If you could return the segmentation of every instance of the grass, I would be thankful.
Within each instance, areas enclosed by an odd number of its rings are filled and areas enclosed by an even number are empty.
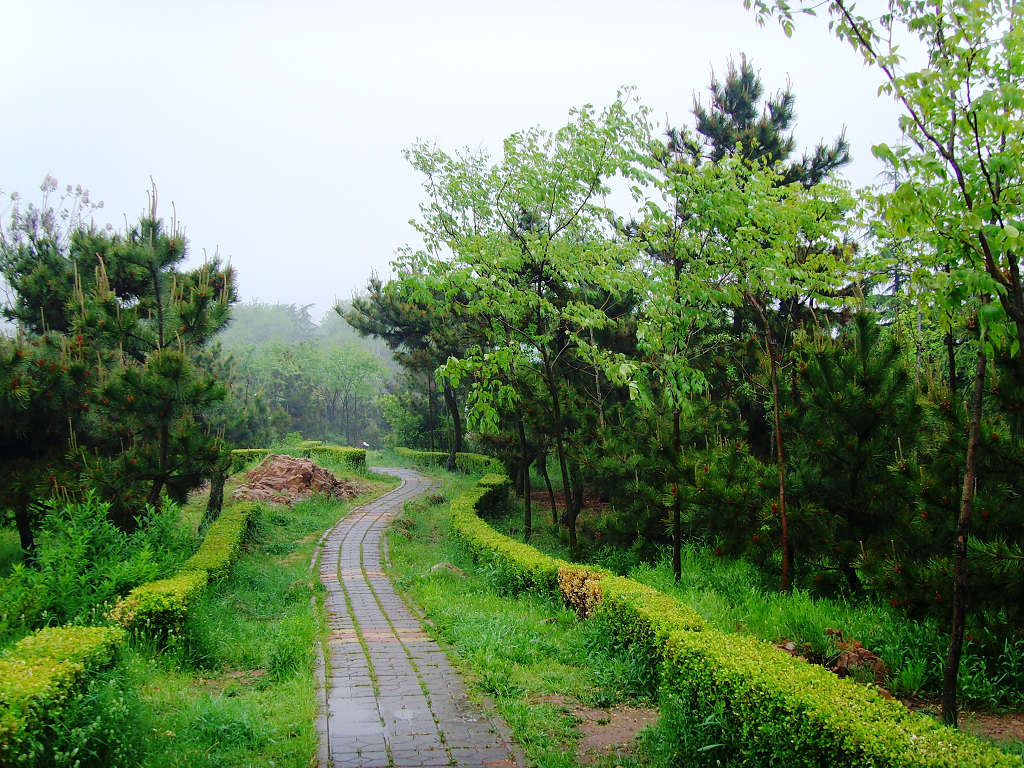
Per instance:
[[[20,539],[17,530],[12,526],[0,526],[0,578],[7,576],[16,564],[22,561],[23,555],[21,548]]]
[[[396,484],[392,479],[376,478],[368,494],[347,504],[313,498],[288,507],[263,508],[242,556],[225,579],[212,585],[194,608],[183,633],[162,649],[147,641],[136,642],[127,653],[123,669],[139,702],[137,724],[147,746],[137,763],[148,768],[273,765],[307,768],[316,748],[312,642],[324,629],[316,573],[308,567],[319,536],[348,510]],[[339,467],[330,467],[341,478],[353,476]]]
[[[574,613],[535,595],[505,595],[495,589],[487,572],[475,569],[448,535],[448,500],[473,483],[470,478],[441,472],[442,490],[438,495],[407,503],[405,514],[390,528],[389,539],[392,574],[397,588],[430,619],[429,632],[457,653],[456,663],[467,678],[472,696],[489,697],[516,735],[531,761],[546,768],[571,768],[578,765],[574,750],[580,736],[571,706],[577,701],[586,706],[609,707],[625,704],[651,704],[650,682],[641,668],[612,653],[598,624],[578,621]],[[465,579],[445,568],[431,574],[430,567],[441,562],[451,562],[466,573]],[[647,759],[635,763],[609,757],[608,765],[652,765]]]

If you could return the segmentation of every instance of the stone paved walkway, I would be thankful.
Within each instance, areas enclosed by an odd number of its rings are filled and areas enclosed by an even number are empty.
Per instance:
[[[432,480],[406,469],[376,469],[400,477],[403,485],[345,516],[322,542],[320,577],[327,591],[325,603],[329,636],[325,650],[327,666],[319,726],[321,745],[319,762],[322,768],[424,768],[438,766],[478,767],[523,765],[521,753],[504,725],[472,705],[457,673],[452,669],[443,650],[423,632],[420,623],[396,593],[381,567],[382,532],[400,512],[404,502],[432,490]]]

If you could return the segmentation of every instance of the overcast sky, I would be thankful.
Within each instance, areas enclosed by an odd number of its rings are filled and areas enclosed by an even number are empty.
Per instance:
[[[162,213],[169,218],[172,200],[188,235],[193,261],[216,249],[237,268],[242,298],[312,305],[315,318],[363,286],[372,270],[386,275],[395,247],[418,241],[407,220],[416,215],[421,183],[400,152],[419,137],[448,148],[469,145],[497,151],[505,135],[532,124],[557,129],[573,105],[610,103],[620,85],[635,85],[641,100],[674,125],[690,122],[694,94],[706,92],[712,67],[722,73],[729,57],[745,51],[772,92],[790,81],[797,97],[797,142],[805,148],[846,128],[854,159],[846,174],[857,186],[873,182],[880,168],[869,146],[897,138],[897,109],[877,93],[878,79],[849,48],[829,36],[823,19],[801,18],[791,40],[773,25],[760,29],[738,0],[562,0],[394,2],[203,0],[196,2],[66,2],[3,0],[0,44],[4,107],[0,130],[0,214],[11,191],[37,201],[42,178],[49,173],[63,184],[80,184],[105,203],[99,221],[121,227],[144,209],[150,176],[158,185]]]

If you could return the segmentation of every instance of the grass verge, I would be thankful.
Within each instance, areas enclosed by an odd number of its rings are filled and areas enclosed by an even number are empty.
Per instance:
[[[192,610],[183,632],[164,647],[137,641],[128,652],[123,666],[139,701],[137,725],[148,745],[138,764],[151,768],[272,765],[306,768],[316,751],[315,714],[312,645],[324,626],[316,574],[308,566],[319,536],[348,510],[396,485],[391,479],[362,479],[371,485],[365,496],[345,504],[314,497],[290,507],[262,508],[242,554],[226,578],[210,586]],[[341,478],[353,475],[339,467],[330,467]]]

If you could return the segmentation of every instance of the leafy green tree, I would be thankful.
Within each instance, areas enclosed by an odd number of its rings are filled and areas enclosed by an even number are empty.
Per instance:
[[[906,141],[900,147],[878,146],[872,151],[892,166],[900,183],[894,192],[876,197],[877,210],[895,234],[921,243],[922,265],[916,276],[923,304],[941,307],[952,324],[981,329],[967,407],[968,438],[965,447],[959,511],[955,537],[951,634],[943,685],[942,719],[957,724],[957,680],[965,626],[968,559],[976,487],[985,480],[978,472],[987,361],[1005,347],[1018,362],[1024,338],[1024,291],[1019,268],[1024,160],[1024,89],[1020,78],[1022,9],[1016,1],[895,0],[886,14],[874,19],[859,15],[847,0],[833,0],[826,4],[836,36],[852,45],[881,76],[883,90],[894,98],[903,112],[900,122]],[[777,14],[787,32],[792,29],[793,8],[782,0],[744,0],[761,18]],[[905,35],[922,43],[923,67],[907,67],[892,43]]]
[[[408,272],[423,275],[427,289],[438,288],[450,296],[465,296],[464,312],[481,328],[489,343],[470,348],[461,358],[450,360],[443,371],[453,383],[466,382],[470,389],[470,414],[481,431],[494,431],[500,414],[522,402],[522,391],[515,386],[520,368],[534,369],[542,387],[550,417],[550,433],[566,495],[565,519],[571,549],[576,550],[576,521],[583,501],[579,455],[571,450],[573,426],[570,409],[573,372],[569,363],[589,344],[590,332],[607,326],[610,320],[602,305],[615,303],[625,249],[608,238],[600,202],[610,178],[625,165],[634,125],[625,102],[621,99],[599,114],[591,106],[574,111],[568,124],[553,133],[531,128],[506,139],[503,156],[494,164],[483,154],[466,152],[453,156],[423,143],[410,149],[409,159],[424,176],[428,202],[421,206],[420,228],[428,249]],[[594,303],[593,295],[602,291],[610,301]]]

